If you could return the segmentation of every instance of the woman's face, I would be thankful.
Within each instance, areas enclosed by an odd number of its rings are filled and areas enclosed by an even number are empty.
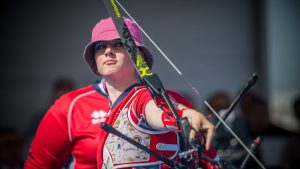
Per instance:
[[[134,66],[133,65],[120,39],[115,39],[117,40],[99,42],[95,44],[95,59],[98,71],[103,77],[112,77],[112,76],[116,77],[127,78],[131,76],[135,76],[136,75]]]

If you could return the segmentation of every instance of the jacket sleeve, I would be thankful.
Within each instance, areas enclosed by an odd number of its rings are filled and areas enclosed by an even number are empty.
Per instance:
[[[67,160],[68,157],[71,152],[71,143],[69,139],[68,132],[68,122],[67,118],[68,112],[68,102],[64,98],[60,98],[49,110],[41,122],[38,128],[30,148],[29,154],[26,160],[24,168],[26,169],[37,168],[44,168],[42,169],[51,168],[61,168]]]
[[[152,98],[152,97],[149,91],[148,90],[144,92],[138,96],[136,103],[138,115],[139,117],[144,115],[143,113],[145,112],[145,108],[147,104]],[[167,92],[171,99],[172,100],[176,102],[186,106],[186,107],[194,109],[194,107],[193,103],[180,94],[176,92],[171,90],[167,90]]]

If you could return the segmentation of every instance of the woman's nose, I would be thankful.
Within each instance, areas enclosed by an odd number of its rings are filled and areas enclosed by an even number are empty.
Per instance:
[[[105,53],[104,53],[106,57],[111,56],[114,54],[113,48],[111,46],[107,46],[106,50],[105,48]]]

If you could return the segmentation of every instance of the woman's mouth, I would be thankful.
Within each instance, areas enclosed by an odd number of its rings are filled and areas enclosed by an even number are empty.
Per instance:
[[[115,60],[108,60],[103,63],[109,65],[115,64],[118,62]]]

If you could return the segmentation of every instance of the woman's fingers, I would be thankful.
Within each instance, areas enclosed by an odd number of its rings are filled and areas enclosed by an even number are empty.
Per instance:
[[[206,119],[201,123],[205,123],[201,125],[199,122],[194,122],[194,124],[192,120],[190,123],[191,123],[191,131],[189,137],[190,140],[195,139],[196,136],[198,132],[203,132],[205,137],[206,142],[205,143],[205,149],[208,150],[209,150],[210,146],[211,146],[214,135],[215,129],[214,125],[213,125],[208,121]]]
[[[204,125],[203,128],[204,129],[206,130],[206,141],[205,146],[206,150],[209,150],[210,146],[211,146],[214,135],[214,130],[215,130],[213,125]]]

